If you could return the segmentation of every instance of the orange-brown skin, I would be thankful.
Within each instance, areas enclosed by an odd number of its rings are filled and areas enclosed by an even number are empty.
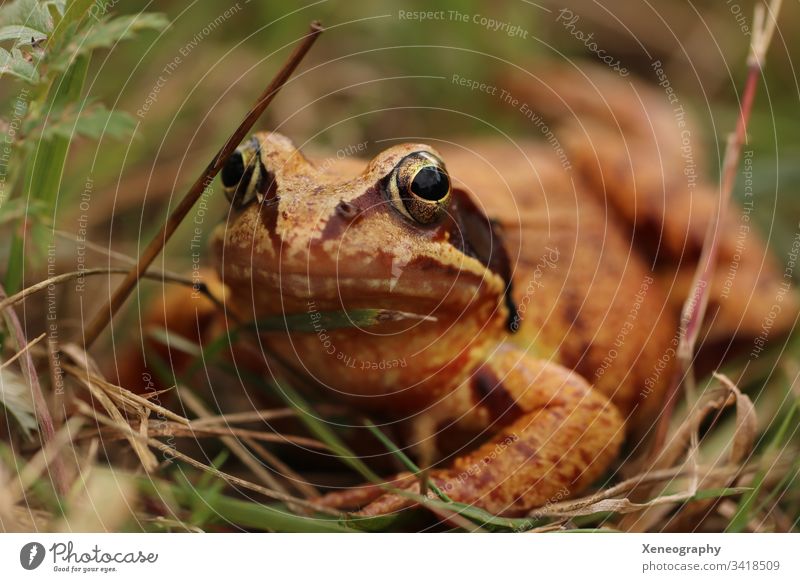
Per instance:
[[[235,212],[214,238],[220,274],[229,292],[228,303],[240,318],[257,319],[269,315],[325,312],[361,308],[395,309],[428,317],[361,329],[322,330],[318,333],[263,334],[266,349],[309,379],[359,407],[415,423],[419,440],[432,438],[437,426],[452,423],[493,436],[486,444],[430,474],[453,499],[475,504],[497,514],[520,515],[567,491],[572,495],[599,477],[617,455],[624,436],[625,418],[641,400],[643,381],[671,337],[671,317],[662,317],[664,300],[655,285],[650,285],[624,342],[617,349],[613,368],[597,373],[610,346],[607,328],[621,329],[647,273],[639,257],[628,250],[623,235],[616,232],[584,193],[554,189],[552,200],[536,200],[545,190],[513,192],[518,202],[525,205],[521,231],[507,233],[508,257],[499,235],[457,180],[444,217],[430,225],[417,224],[399,211],[385,191],[385,179],[404,156],[421,151],[442,157],[427,145],[408,144],[385,150],[356,175],[343,175],[344,169],[318,170],[278,134],[256,135],[269,186],[260,199]],[[408,505],[406,498],[388,495],[365,508],[370,513]],[[506,292],[509,274],[517,285],[512,304],[528,307],[510,322]],[[652,402],[657,402],[667,374],[654,378]],[[552,265],[536,274],[537,264],[549,251]],[[597,390],[571,368],[592,372]],[[524,298],[528,279],[537,281],[536,296]],[[486,240],[492,248],[492,258],[485,257]],[[491,203],[492,191],[478,201]],[[516,252],[524,238],[524,252]],[[591,294],[600,301],[585,301]]]
[[[674,364],[678,309],[685,296],[685,272],[691,272],[714,203],[712,190],[703,186],[690,201],[696,212],[685,214],[686,193],[673,183],[680,169],[671,109],[662,107],[652,92],[625,96],[626,88],[601,74],[585,77],[609,99],[599,106],[579,84],[584,77],[554,72],[547,91],[526,81],[513,90],[533,102],[552,89],[562,97],[540,108],[569,127],[568,112],[580,118],[579,128],[560,132],[568,151],[569,166],[542,142],[465,141],[437,152],[427,145],[407,144],[391,147],[369,162],[347,159],[317,167],[277,133],[263,133],[241,147],[261,162],[260,177],[245,190],[258,197],[247,204],[235,204],[227,221],[219,227],[213,241],[228,308],[239,320],[305,313],[313,323],[320,313],[361,308],[392,309],[424,316],[370,327],[262,334],[263,348],[309,380],[359,408],[412,424],[412,443],[427,451],[439,427],[454,425],[488,438],[484,444],[436,464],[429,477],[452,498],[502,515],[518,515],[577,492],[603,475],[617,455],[625,435],[634,435],[632,446],[654,426]],[[438,157],[446,163],[453,187],[440,218],[424,225],[400,210],[386,182],[402,158],[415,151]],[[325,496],[327,504],[377,514],[410,506],[410,499],[368,486]],[[761,315],[735,297],[723,303],[711,337],[725,337],[737,329],[746,337],[756,335]],[[773,289],[779,278],[761,242],[753,239],[735,285]],[[789,297],[772,333],[782,334],[796,313],[795,298]],[[417,492],[417,479],[400,475],[393,485]],[[732,252],[728,238],[722,244],[723,260]],[[680,203],[672,213],[666,199]]]
[[[546,117],[566,148],[573,168],[596,198],[627,223],[635,245],[655,266],[655,276],[668,298],[670,311],[678,312],[691,291],[696,263],[701,251],[708,226],[718,210],[718,187],[706,180],[705,143],[702,129],[679,94],[668,95],[661,87],[623,79],[604,67],[576,67],[544,62],[535,65],[536,76],[515,74],[497,81]],[[706,328],[700,333],[706,351],[725,350],[738,343],[750,352],[754,338],[766,333],[772,341],[792,330],[799,310],[797,294],[787,291],[783,269],[763,241],[755,222],[752,195],[743,207],[733,204],[722,220],[719,235],[719,256],[712,279]],[[664,73],[653,66],[654,77]]]

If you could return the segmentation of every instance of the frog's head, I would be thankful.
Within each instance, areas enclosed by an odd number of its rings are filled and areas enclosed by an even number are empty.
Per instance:
[[[510,264],[495,227],[465,192],[453,186],[444,162],[434,148],[418,144],[401,144],[383,151],[358,171],[328,162],[315,165],[305,158],[287,138],[275,133],[259,133],[241,145],[222,170],[221,179],[231,205],[229,219],[216,236],[218,267],[238,307],[248,317],[363,308],[393,309],[453,321],[469,315],[480,304],[485,316],[510,321],[514,307],[509,300]]]

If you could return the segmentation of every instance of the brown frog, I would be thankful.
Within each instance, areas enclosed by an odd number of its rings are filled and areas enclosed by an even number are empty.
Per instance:
[[[305,314],[313,329],[261,335],[264,354],[354,407],[412,425],[412,441],[429,461],[436,433],[454,426],[484,439],[435,464],[428,477],[452,499],[504,515],[521,515],[565,493],[573,495],[603,475],[617,458],[627,434],[634,448],[655,424],[672,374],[678,342],[678,315],[715,201],[712,189],[687,190],[681,186],[680,136],[672,126],[673,114],[656,92],[639,86],[635,97],[605,72],[571,76],[555,72],[546,88],[562,95],[556,106],[542,107],[563,130],[564,142],[460,140],[458,146],[405,143],[390,147],[367,162],[348,158],[337,163],[314,164],[278,133],[259,133],[241,145],[220,176],[232,210],[213,238],[216,266],[226,290],[226,306],[238,320]],[[726,304],[716,282],[711,305],[721,316],[705,337],[718,340],[756,336],[763,314],[741,298],[744,293],[773,292],[780,277],[756,235]],[[413,499],[370,486],[328,495],[323,502],[375,514],[414,505]],[[390,315],[376,325],[324,328],[324,313],[377,308]],[[580,85],[586,79],[612,97],[605,106],[588,101]],[[533,103],[542,103],[543,87],[507,83]],[[792,297],[775,325],[775,334],[788,329],[797,307]],[[418,493],[419,481],[403,475],[393,485]],[[732,235],[724,235],[721,262],[732,256]]]

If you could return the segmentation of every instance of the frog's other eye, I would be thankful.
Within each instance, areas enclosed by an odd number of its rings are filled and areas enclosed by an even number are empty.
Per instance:
[[[251,140],[241,145],[229,158],[221,170],[220,178],[227,198],[234,207],[240,208],[248,204],[256,198],[258,181],[260,173],[259,148],[258,143]]]
[[[245,172],[245,164],[242,152],[236,150],[230,157],[221,171],[221,180],[223,185],[226,189],[235,187],[241,180]]]
[[[415,152],[403,158],[387,177],[386,191],[395,208],[405,216],[423,225],[432,224],[442,216],[448,204],[451,190],[450,180],[443,162],[439,158],[428,152]]]

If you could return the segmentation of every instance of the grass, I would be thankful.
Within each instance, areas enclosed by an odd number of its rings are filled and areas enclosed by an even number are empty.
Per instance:
[[[3,5],[3,18],[0,23],[16,33],[3,36],[14,43],[10,52],[4,50],[8,60],[2,76],[15,77],[21,87],[18,100],[24,101],[24,114],[19,121],[24,138],[11,141],[10,159],[17,161],[13,166],[24,171],[14,170],[7,187],[12,193],[25,199],[37,212],[21,218],[12,239],[5,276],[5,286],[9,293],[16,292],[22,284],[26,259],[30,262],[44,254],[44,241],[49,241],[48,230],[58,210],[63,174],[74,135],[96,135],[123,136],[133,129],[132,119],[126,113],[111,111],[82,97],[93,50],[112,46],[142,30],[163,28],[167,22],[162,16],[144,13],[133,18],[123,17],[112,19],[106,13],[106,0],[72,0],[68,2],[28,0],[14,0]],[[96,19],[94,10],[103,15]]]
[[[44,341],[13,346],[11,329],[2,329],[4,363],[23,351],[30,355],[46,389],[48,408],[70,412],[56,420],[52,442],[76,461],[65,468],[69,486],[58,491],[46,473],[41,434],[28,441],[18,419],[31,414],[8,399],[0,415],[0,530],[55,530],[79,521],[82,504],[90,494],[100,513],[120,531],[176,531],[221,530],[327,532],[448,529],[453,530],[603,532],[623,530],[653,515],[649,529],[688,527],[708,531],[798,531],[800,488],[798,453],[797,335],[786,352],[770,356],[784,374],[767,371],[740,386],[766,421],[753,436],[753,453],[732,466],[721,463],[737,434],[736,410],[723,414],[709,429],[707,418],[696,435],[701,462],[694,470],[708,477],[708,486],[695,489],[683,460],[593,489],[581,498],[555,503],[523,519],[500,518],[452,501],[432,487],[436,496],[406,494],[421,504],[415,512],[368,518],[317,507],[312,492],[297,486],[297,480],[314,480],[318,464],[331,484],[382,483],[386,464],[364,460],[356,448],[368,432],[397,466],[426,478],[389,435],[350,411],[327,412],[325,398],[284,378],[273,384],[235,370],[224,358],[228,347],[253,331],[243,326],[202,346],[169,340],[191,360],[179,378],[152,354],[148,360],[170,386],[197,386],[211,367],[233,391],[242,382],[259,388],[277,418],[257,427],[265,435],[317,439],[326,451],[310,454],[290,445],[236,437],[242,448],[235,452],[221,436],[174,437],[190,427],[200,436],[209,419],[187,410],[177,419],[165,417],[157,404],[171,394],[150,394],[146,403],[106,381],[56,399],[47,372],[54,363]],[[321,7],[322,13],[300,13],[259,33],[257,27],[283,15],[276,3],[259,3],[257,18],[243,17],[205,41],[170,80],[169,94],[186,96],[186,102],[170,101],[167,91],[144,119],[121,111],[136,111],[164,64],[179,53],[184,40],[218,15],[210,3],[194,8],[186,19],[172,22],[169,35],[159,36],[169,22],[162,15],[104,14],[99,20],[91,17],[92,1],[46,2],[16,0],[0,10],[0,26],[28,26],[3,42],[3,79],[15,81],[0,90],[6,102],[5,123],[12,119],[15,99],[25,90],[22,130],[14,142],[0,210],[0,224],[10,226],[3,242],[5,284],[9,294],[47,279],[44,260],[53,229],[73,226],[87,174],[98,187],[91,204],[113,198],[117,210],[105,216],[92,215],[94,238],[114,228],[114,250],[136,254],[139,237],[153,234],[176,182],[183,185],[228,130],[218,109],[204,122],[209,94],[226,94],[225,111],[243,110],[263,80],[258,63],[267,46],[281,47],[315,16],[333,25],[364,14]],[[413,75],[446,76],[456,69],[487,80],[496,62],[480,57],[482,49],[521,63],[543,48],[487,35],[476,26],[438,27],[435,37],[427,23],[400,27],[394,18],[356,25],[359,34],[330,33],[338,56],[360,50],[376,38],[389,45],[438,43],[477,51],[442,51],[433,59],[429,48],[361,54],[357,64],[346,58],[340,72],[346,76],[349,66]],[[785,97],[793,80],[767,77],[780,131],[781,152],[769,152],[772,119],[755,110],[751,146],[770,155],[759,156],[753,171],[767,193],[777,180],[787,192],[800,184],[800,176],[785,162],[773,177],[776,157],[800,149],[800,139],[791,130],[796,104]],[[415,133],[434,127],[446,133],[485,131],[483,124],[443,119],[424,109],[413,121],[379,114],[322,133],[313,145],[334,145]],[[73,347],[65,356],[67,381],[76,387],[93,367],[108,369],[120,344],[100,347],[96,362]],[[323,327],[369,326],[389,318],[417,317],[407,313],[362,310],[320,314]],[[345,106],[334,101],[318,104],[320,117],[340,118],[342,109],[381,109],[385,93],[355,91]],[[448,84],[434,81],[409,83],[409,99],[425,104],[464,97]],[[781,200],[787,207],[774,226],[781,250],[795,229],[796,200]],[[251,424],[226,420],[223,402],[202,403],[220,422],[210,425],[234,435]],[[515,119],[480,101],[475,114],[513,132]],[[260,331],[288,328],[309,331],[309,317],[258,321]],[[58,312],[65,326],[104,293],[99,285],[95,295]],[[236,48],[225,72],[205,64],[252,33],[250,42]],[[276,477],[273,485],[261,479],[240,461],[242,450]],[[712,95],[723,119],[733,120],[739,108],[731,96]],[[189,256],[173,248],[164,261],[177,272],[189,270]],[[25,301],[25,328],[46,322],[46,312]],[[671,437],[692,414],[690,406],[678,406],[669,431]],[[308,136],[318,130],[290,118],[286,131]],[[484,12],[484,4],[443,3],[443,9]],[[510,6],[506,19],[522,20],[536,33],[538,23]],[[133,308],[116,327],[119,341],[136,320]],[[285,110],[277,109],[264,125],[274,127],[286,122]],[[130,86],[119,88],[118,70],[134,71]],[[159,171],[146,191],[133,178]],[[142,282],[142,302],[153,296],[152,283]],[[394,11],[391,5],[378,3],[374,16]],[[221,202],[212,200],[209,213],[223,214]],[[244,74],[235,88],[228,85],[238,72]],[[58,280],[55,289],[65,288],[72,281]],[[787,18],[787,35],[798,24]],[[300,82],[323,84],[311,75]],[[341,414],[340,424],[322,421]],[[31,33],[45,42],[29,44]],[[18,370],[22,356],[7,367]],[[760,217],[772,228],[772,215]]]

